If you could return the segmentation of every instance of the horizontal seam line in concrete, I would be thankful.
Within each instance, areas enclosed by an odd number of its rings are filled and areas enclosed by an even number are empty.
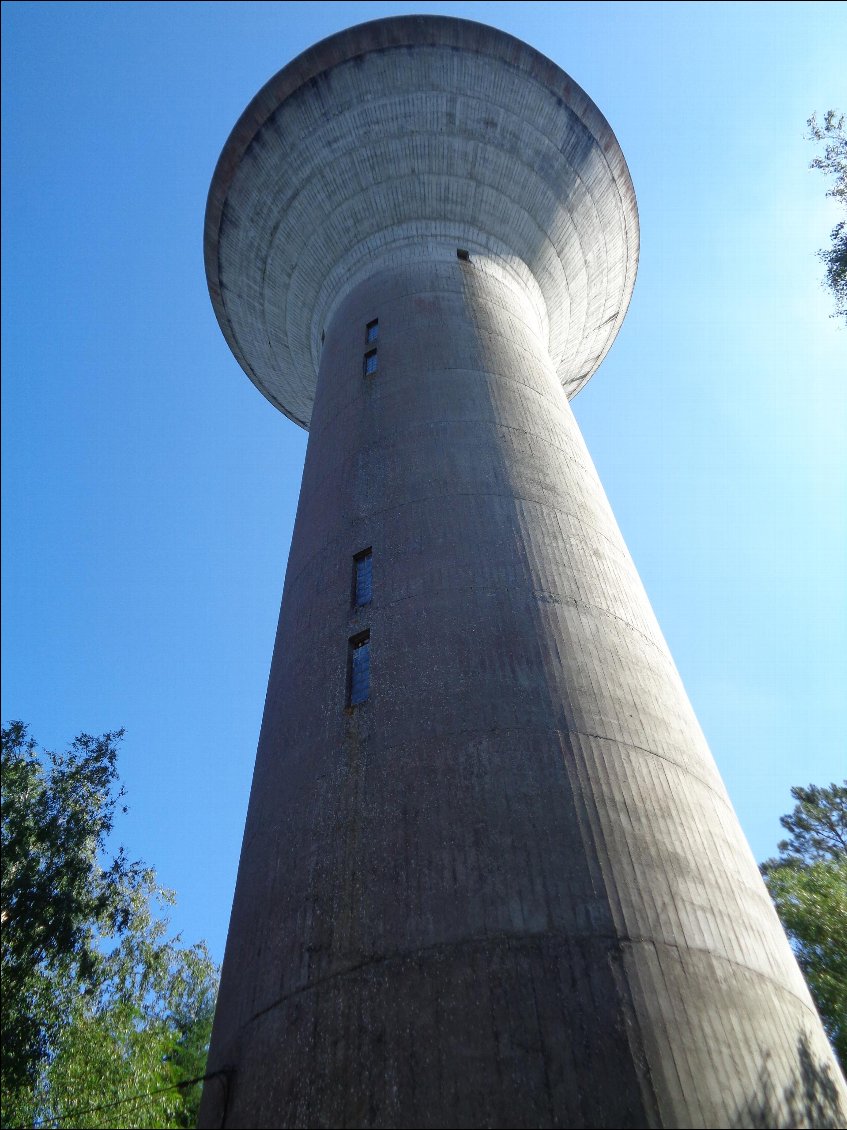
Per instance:
[[[542,393],[534,386],[518,379],[512,374],[493,369],[470,368],[465,366],[439,366],[433,371],[450,373],[461,372],[484,377],[493,377],[500,381],[505,381],[516,385],[532,393],[537,399],[561,412],[561,407],[553,395]],[[335,412],[316,434],[317,436],[337,422],[341,412]],[[555,369],[552,374],[554,382],[551,394],[555,390],[564,392],[563,387],[556,376]],[[384,369],[376,379],[385,378],[390,378],[390,369]],[[345,400],[343,407],[348,407],[359,403],[357,399]],[[357,379],[363,379],[357,367]],[[491,422],[486,419],[481,422]]]
[[[548,347],[538,329],[527,321],[514,306],[508,306],[495,299],[485,296],[481,303],[486,309],[493,307],[504,312],[507,316],[514,319],[525,327],[531,337],[539,343],[542,360],[546,359],[550,360]],[[387,305],[392,302],[415,297],[427,298],[455,297],[464,297],[466,293],[465,286],[450,287],[404,290],[400,292],[392,292],[387,299]],[[514,289],[522,287],[518,292],[522,300],[526,301],[536,314],[535,306],[521,281],[503,271],[508,281],[481,266],[477,266],[477,274],[493,279],[505,288]],[[382,341],[386,341],[385,332],[390,335],[392,326],[390,318],[385,318]],[[411,260],[417,266],[430,263],[439,264],[440,260]],[[482,329],[480,321],[471,313],[469,317],[476,325]],[[386,267],[385,271],[399,270],[403,268],[399,264],[396,268]],[[511,336],[508,340],[517,343],[517,339]],[[555,376],[555,367],[550,364]]]
[[[533,597],[544,596],[552,598],[551,603],[570,606],[577,610],[586,609],[616,621],[637,635],[649,646],[656,651],[675,669],[675,666],[664,641],[657,642],[632,623],[603,606],[584,600],[564,596],[551,590],[533,587],[528,591]],[[459,585],[454,583],[437,588],[432,586],[426,588],[427,597],[445,592],[459,592],[484,591],[490,586],[480,585]],[[371,601],[371,610],[378,612],[417,598],[413,593],[385,603],[380,602],[377,608]]]
[[[615,551],[616,557],[632,564],[632,560],[626,548],[622,549],[597,526],[585,520],[578,514],[546,502],[528,499],[523,496],[491,491],[462,491],[456,492],[425,495],[400,504],[396,503],[374,511],[367,515],[368,520],[390,512],[401,510],[430,501],[466,497],[502,498],[511,501],[521,501],[528,505],[546,508],[575,519],[593,531],[609,546]],[[335,540],[340,540],[341,534],[324,542],[312,553],[292,578],[292,583],[296,583],[303,572],[309,567],[316,557],[326,552],[326,548]],[[633,565],[633,569],[639,582],[640,578]]]
[[[577,610],[584,609],[615,621],[636,635],[654,651],[659,653],[676,674],[676,668],[666,643],[652,638],[634,624],[605,607],[587,600],[568,597],[554,591],[533,586],[527,592],[533,597],[550,597],[550,603],[569,606]],[[428,597],[445,592],[498,592],[496,587],[480,584],[461,585],[453,583],[439,587],[429,586],[426,590]],[[413,593],[385,602],[369,602],[367,614],[369,616],[419,598]],[[359,612],[362,606],[351,608],[351,615]]]
[[[433,367],[428,371],[443,374],[467,374],[473,376],[492,377],[498,382],[508,382],[533,394],[545,405],[560,411],[560,406],[553,397],[541,393],[531,385],[505,374],[489,369],[474,368],[458,365],[438,365]],[[465,425],[470,422],[491,426],[512,427],[504,421],[493,416],[469,415],[460,417],[424,419],[406,427],[404,431],[440,426],[446,424]],[[321,428],[318,435],[330,429],[336,430],[344,425],[344,421],[338,424],[345,408],[358,404],[356,400],[348,400]],[[557,444],[551,442],[540,433],[528,432],[528,434],[536,434],[540,440],[548,446],[560,450],[564,450]],[[381,369],[373,379],[378,381],[387,374]],[[392,431],[392,437],[404,433]],[[581,466],[586,466],[582,461],[574,459]],[[403,445],[394,443],[395,448]]]
[[[471,729],[466,727],[458,730],[449,729],[439,730],[434,734],[437,739],[455,739],[465,734],[472,738],[481,734],[492,735],[496,734],[541,735],[557,734],[561,737],[572,735],[599,740],[660,759],[680,772],[696,780],[718,800],[731,816],[735,816],[734,810],[726,794],[692,769],[686,764],[662,753],[613,736],[593,733],[575,728],[547,727],[498,727],[494,727]],[[384,757],[389,758],[394,752],[402,749],[410,743],[406,741],[383,745],[381,752]]]
[[[707,780],[688,767],[658,751],[610,736],[575,729],[563,731],[564,733],[611,743],[655,757],[663,761],[696,780],[718,799],[728,811],[730,815],[734,815],[734,811],[726,795]]]
[[[707,955],[716,961],[723,962],[772,985],[793,998],[817,1020],[817,1015],[807,1002],[788,986],[765,972],[704,947],[685,946],[660,940],[652,937],[594,933],[565,933],[547,931],[542,933],[526,934],[501,933],[449,943],[439,943],[371,958],[319,978],[310,984],[293,989],[252,1015],[242,1027],[247,1026],[294,998],[333,981],[356,974],[362,969],[397,961],[406,961],[420,956],[475,947],[483,949],[497,943],[507,942],[522,944],[527,948],[534,946],[541,939],[555,938],[567,941],[598,940],[610,942],[623,946],[650,946],[674,951],[683,958],[686,952]]]
[[[479,422],[489,424],[494,428],[522,434],[538,440],[546,450],[556,451],[565,456],[568,462],[577,466],[590,475],[591,469],[581,460],[572,454],[572,452],[556,443],[551,442],[539,432],[498,421],[487,420],[480,418],[475,419],[471,418],[471,422]],[[455,423],[452,421],[432,421],[410,426],[398,433],[399,436],[431,427],[439,427],[446,423]],[[466,424],[469,420],[454,421],[458,424]],[[392,446],[402,446],[397,443]]]

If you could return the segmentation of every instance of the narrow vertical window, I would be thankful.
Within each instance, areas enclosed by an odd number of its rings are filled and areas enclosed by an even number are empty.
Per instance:
[[[378,363],[377,351],[375,348],[364,354],[363,369],[364,376],[372,375],[377,371]]]
[[[378,339],[378,332],[379,328],[378,319],[375,319],[366,325],[366,342],[369,344],[376,342]]]
[[[370,649],[369,632],[365,632],[349,639],[349,695],[348,702],[350,706],[361,704],[369,698],[370,682]]]
[[[355,555],[354,560],[353,601],[354,606],[366,605],[372,601],[372,549],[368,548]]]

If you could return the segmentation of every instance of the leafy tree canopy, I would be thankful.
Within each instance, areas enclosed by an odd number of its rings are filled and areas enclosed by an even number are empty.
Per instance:
[[[823,152],[811,161],[810,167],[834,178],[834,185],[826,194],[835,198],[847,209],[847,137],[844,115],[830,109],[824,116],[823,122],[819,123],[815,114],[806,122],[810,130],[809,139],[823,143]],[[826,284],[832,292],[835,299],[836,308],[833,316],[843,316],[847,321],[847,219],[836,224],[831,233],[831,247],[818,252],[826,267]]]
[[[842,785],[795,787],[791,791],[796,804],[792,812],[780,819],[789,836],[778,844],[779,856],[764,862],[761,869],[780,918],[787,932],[842,1067],[847,1067],[847,784]]]
[[[174,895],[158,886],[154,870],[127,859],[124,850],[108,851],[116,816],[125,810],[116,764],[122,730],[95,737],[82,733],[63,754],[39,750],[23,724],[15,721],[2,730],[2,959],[3,1047],[2,1088],[3,1126],[145,1127],[194,1126],[200,1087],[178,1088],[175,1084],[203,1075],[216,986],[216,972],[203,944],[183,948],[179,938],[169,938],[165,909]]]

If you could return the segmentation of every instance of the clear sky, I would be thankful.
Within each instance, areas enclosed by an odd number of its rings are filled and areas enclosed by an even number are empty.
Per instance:
[[[218,154],[238,116],[260,86],[295,55],[325,35],[368,19],[411,11],[446,13],[494,24],[543,51],[583,86],[609,120],[627,157],[640,205],[642,252],[633,303],[612,352],[573,405],[623,531],[757,858],[773,853],[792,784],[823,783],[845,776],[847,683],[847,329],[836,324],[815,251],[826,244],[837,214],[805,136],[809,114],[847,105],[847,4],[431,3],[63,3],[3,4],[3,135],[4,719],[22,718],[43,745],[61,746],[78,732],[127,727],[120,766],[131,807],[120,834],[131,856],[151,862],[180,899],[174,921],[189,942],[204,937],[221,959],[307,436],[267,403],[236,365],[215,322],[202,271],[202,227],[206,194]]]

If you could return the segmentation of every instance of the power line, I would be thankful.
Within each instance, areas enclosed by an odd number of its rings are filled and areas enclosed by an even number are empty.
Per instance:
[[[228,1075],[228,1071],[217,1071],[200,1076],[176,1082],[154,1090],[127,1096],[111,1102],[87,1108],[79,1108],[65,1113],[34,1121],[33,1129],[53,1123],[59,1123],[108,1110],[132,1102],[153,1097],[171,1090],[182,1090],[201,1082]],[[23,1128],[13,1128],[13,1130],[23,1130]]]

